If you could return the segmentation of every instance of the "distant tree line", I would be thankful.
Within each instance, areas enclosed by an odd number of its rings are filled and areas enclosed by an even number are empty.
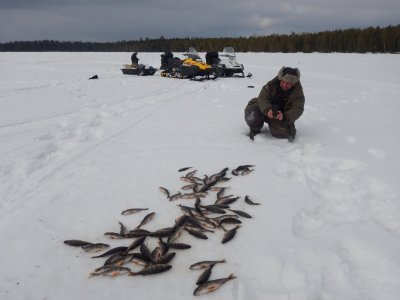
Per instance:
[[[199,51],[222,51],[224,46],[233,46],[237,52],[310,52],[319,52],[326,53],[333,52],[356,53],[400,53],[400,25],[380,27],[370,27],[363,29],[349,29],[308,33],[274,34],[266,36],[257,36],[229,38],[225,37],[215,38],[175,38],[167,39],[162,36],[158,39],[142,38],[138,40],[111,42],[76,42],[48,40],[34,41],[20,41],[4,43],[0,43],[0,51],[31,52],[50,51],[81,52],[162,52],[168,51],[177,52],[187,51],[190,46],[194,47]]]

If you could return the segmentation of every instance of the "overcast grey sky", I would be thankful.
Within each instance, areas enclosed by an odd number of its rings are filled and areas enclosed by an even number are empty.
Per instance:
[[[49,39],[67,41],[86,41],[109,42],[144,38],[201,37],[208,37],[266,35],[275,33],[306,32],[314,32],[354,27],[363,28],[370,26],[400,25],[400,0],[295,0],[291,1],[277,0],[163,0],[0,0],[0,42]]]

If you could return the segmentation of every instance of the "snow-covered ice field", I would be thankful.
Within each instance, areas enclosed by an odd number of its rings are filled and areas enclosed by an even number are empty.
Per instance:
[[[220,78],[214,81],[197,82],[153,76],[141,77],[123,75],[119,68],[130,61],[130,53],[0,53],[0,300],[44,299],[48,300],[81,299],[191,299],[199,271],[188,270],[190,265],[201,260],[226,259],[227,263],[215,265],[210,279],[225,277],[232,273],[238,278],[228,282],[217,291],[200,297],[205,299],[298,300],[397,300],[400,296],[400,156],[398,120],[400,113],[400,56],[385,54],[323,54],[237,53],[237,60],[245,65],[245,71],[253,74],[252,78]],[[154,230],[172,225],[181,212],[177,204],[194,205],[194,200],[169,201],[159,190],[160,185],[176,193],[183,185],[178,168],[192,166],[199,178],[215,173],[226,167],[231,169],[244,164],[254,164],[255,171],[246,176],[235,176],[223,186],[230,186],[226,193],[242,197],[231,207],[248,212],[253,218],[243,219],[235,239],[221,245],[222,229],[208,234],[208,240],[197,239],[186,232],[177,241],[193,245],[189,250],[178,250],[169,272],[149,276],[87,277],[93,269],[102,265],[103,259],[94,259],[81,249],[65,245],[62,241],[70,239],[107,243],[113,247],[130,245],[131,240],[111,240],[104,236],[105,231],[119,231],[119,221],[132,230],[147,213],[125,216],[120,213],[127,208],[144,207],[157,214],[143,229]],[[246,103],[258,94],[262,86],[275,76],[282,65],[300,68],[306,100],[305,112],[296,124],[298,134],[294,143],[273,139],[265,127],[252,143],[248,138],[243,113]],[[140,62],[160,67],[160,53],[139,53]],[[263,205],[251,206],[242,201],[246,195]],[[216,198],[211,193],[202,202],[211,204]],[[156,238],[146,242],[151,249],[156,246]],[[87,80],[97,73],[99,80]]]

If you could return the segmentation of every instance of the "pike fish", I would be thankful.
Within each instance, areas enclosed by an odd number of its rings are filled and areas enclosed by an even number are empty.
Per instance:
[[[100,243],[95,243],[97,244],[93,244],[82,246],[82,248],[85,252],[94,253],[92,252],[97,252],[101,251],[110,247],[108,244]]]
[[[187,229],[196,231],[201,232],[211,232],[213,233],[214,231],[210,229],[204,228],[206,227],[200,228],[191,224],[188,224],[184,227]],[[208,225],[206,226],[210,226],[206,223],[203,223]],[[213,229],[215,228],[214,226]]]
[[[144,229],[138,228],[131,230],[127,233],[126,237],[128,238],[137,237],[141,237],[148,236],[152,233],[149,231]]]
[[[230,217],[226,217],[228,218],[224,218],[220,221],[218,222],[221,224],[240,224],[242,223],[239,219]]]
[[[224,194],[226,189],[225,187],[221,188],[217,193],[217,198],[221,198]]]
[[[144,210],[148,210],[148,208],[131,208],[126,210],[125,210],[121,212],[121,215],[128,215],[136,213]]]
[[[201,199],[200,197],[196,197],[195,205],[194,206],[196,210],[200,215],[204,216],[201,208]]]
[[[198,238],[203,239],[208,239],[208,237],[206,235],[201,232],[197,230],[192,229],[187,227],[183,228],[192,235]]]
[[[203,226],[200,222],[201,221],[196,220],[198,219],[192,216],[188,216],[188,223],[192,224],[193,226],[203,230],[206,229]]]
[[[225,209],[230,208],[230,206],[226,204],[214,204],[211,206],[219,207],[217,208]]]
[[[111,260],[107,260],[108,262],[103,265],[103,266],[94,270],[97,272],[107,269],[108,268],[114,267],[118,267],[122,266],[128,262],[130,262],[132,258],[130,257],[133,255],[121,255],[123,254],[116,256]]]
[[[241,197],[236,197],[232,198],[231,196],[228,196],[220,198],[215,201],[215,205],[228,205],[238,200]]]
[[[80,247],[88,245],[91,245],[92,243],[80,240],[65,240],[64,243],[68,245],[76,247]]]
[[[229,210],[238,215],[246,218],[252,218],[252,216],[245,212],[240,210],[235,210],[229,209]]]
[[[169,201],[172,201],[177,200],[181,198],[181,193],[179,192],[175,194],[170,196],[169,199]]]
[[[175,257],[176,253],[174,252],[170,252],[158,257],[156,261],[158,265],[159,264],[166,264],[168,263]]]
[[[181,235],[181,232],[183,228],[186,223],[186,220],[185,222],[179,225],[175,225],[173,232],[168,236],[167,241],[172,243],[173,242]]]
[[[167,237],[171,235],[175,229],[175,227],[167,227],[165,228],[159,229],[151,233],[149,236],[154,237]]]
[[[225,168],[218,173],[214,174],[211,175],[209,179],[209,181],[213,181],[215,180],[220,181],[221,179],[225,177],[226,173],[227,172],[229,168],[225,167],[227,168]]]
[[[218,192],[222,190],[224,190],[230,187],[219,187],[213,186],[215,187],[210,188],[210,191],[214,191]],[[217,197],[218,199],[218,196]]]
[[[226,261],[224,258],[223,260],[209,261],[202,261],[192,264],[190,267],[191,270],[197,270],[204,269],[212,265],[214,265],[220,263],[226,263]]]
[[[119,222],[120,226],[120,233],[123,237],[124,236],[128,233],[128,230],[126,226],[121,222]]]
[[[208,281],[198,286],[194,291],[193,295],[197,296],[200,295],[201,295],[214,291],[220,287],[229,280],[237,278],[232,274],[227,277],[228,278],[224,278]]]
[[[98,276],[102,275],[103,276],[116,276],[124,274],[130,274],[131,270],[129,268],[123,267],[109,267],[111,268],[107,268],[103,271],[99,272],[92,272],[89,277]]]
[[[142,226],[147,223],[154,217],[155,213],[156,212],[152,212],[152,213],[147,214],[136,228],[138,229]]]
[[[203,197],[203,198],[207,196],[207,193],[205,192],[196,192],[192,193],[182,194],[181,197],[183,199],[194,199],[198,197]]]
[[[198,170],[194,170],[190,172],[189,172],[184,176],[186,177],[193,177],[194,175],[197,171]]]
[[[239,171],[245,171],[249,169],[250,168],[255,167],[255,165],[241,165],[237,167],[236,170]]]
[[[186,185],[181,188],[183,190],[188,190],[192,189],[192,191],[194,187],[198,185],[197,183],[194,183]]]
[[[176,206],[180,206],[178,207],[187,215],[191,216],[193,214],[192,211],[196,211],[196,209],[192,207],[187,206],[179,204]]]
[[[187,249],[191,248],[191,245],[190,245],[183,243],[176,243],[164,242],[165,245],[170,248],[175,249]]]
[[[180,168],[178,171],[178,172],[182,172],[187,170],[193,167],[182,167],[184,168]]]
[[[167,253],[169,249],[169,248],[166,244],[162,239],[163,238],[159,238],[158,244],[159,246],[161,255],[163,255]]]
[[[113,248],[100,255],[94,256],[92,256],[92,258],[96,258],[109,256],[114,254],[123,252],[127,252],[128,247],[124,246],[119,247]]]
[[[140,253],[142,254],[143,258],[149,262],[153,262],[153,259],[150,251],[148,247],[143,243],[140,246]]]
[[[250,196],[246,195],[244,200],[245,200],[246,203],[250,205],[259,205],[262,203],[257,203],[252,201],[249,197]]]
[[[206,282],[209,278],[211,274],[212,270],[212,268],[216,265],[211,265],[207,267],[198,278],[196,282],[197,285],[200,285]]]
[[[146,266],[148,265],[148,261],[147,261],[142,257],[140,253],[133,253],[130,261],[133,263],[136,263],[134,264],[142,266]]]
[[[219,182],[216,180],[212,180],[214,181],[210,181],[204,184],[199,190],[199,192],[207,192],[212,187]]]
[[[241,165],[239,166],[233,170],[232,171],[231,173],[236,176],[241,175],[246,175],[255,170],[250,169],[251,167],[255,167],[255,165]]]
[[[217,217],[212,218],[215,220],[220,221],[225,218],[239,218],[239,216],[234,214],[224,214],[226,215],[222,215]]]
[[[225,214],[226,212],[226,211],[214,205],[208,205],[204,206],[201,206],[208,211],[215,213],[221,214]]]
[[[133,250],[142,244],[143,244],[143,243],[146,238],[146,236],[141,236],[143,237],[140,237],[134,240],[127,248],[124,253],[126,254],[127,253],[132,250]]]
[[[255,170],[244,170],[246,171],[242,171],[241,174],[242,176],[247,175],[254,171]]]
[[[130,276],[141,275],[148,275],[160,273],[170,270],[172,267],[171,265],[165,264],[153,264],[155,265],[150,265],[137,272],[130,272],[129,274]]]
[[[157,247],[155,247],[151,253],[152,261],[157,262],[157,260],[164,254],[160,253],[163,251],[162,250],[158,245]]]
[[[122,239],[126,238],[126,236],[119,234],[121,233],[111,232],[108,232],[104,233],[104,235],[111,239]]]
[[[180,237],[181,233],[183,227],[177,227],[174,231],[167,239],[168,242],[173,242],[175,241]]]
[[[188,220],[188,216],[187,215],[183,215],[175,219],[175,226],[180,227],[186,224],[187,220]]]
[[[238,228],[240,228],[240,225],[237,225],[237,226],[230,230],[226,231],[223,237],[222,242],[222,243],[226,243],[232,239],[233,239],[233,238],[236,234]]]
[[[192,183],[196,183],[196,179],[192,177],[189,177],[183,176],[179,178],[181,179],[181,180],[185,182]]]
[[[115,262],[120,260],[121,258],[126,256],[126,255],[120,252],[121,253],[118,253],[114,254],[107,259],[104,263],[103,267],[105,267],[112,266]],[[101,269],[100,267],[99,270]]]
[[[170,198],[170,194],[168,190],[167,189],[163,187],[159,187],[159,190],[167,196],[167,198]]]
[[[231,173],[233,174],[231,175],[238,176],[239,174],[239,172],[235,169],[234,170],[233,169]]]
[[[219,182],[226,182],[230,180],[232,178],[230,177],[221,177],[223,178],[219,178]]]

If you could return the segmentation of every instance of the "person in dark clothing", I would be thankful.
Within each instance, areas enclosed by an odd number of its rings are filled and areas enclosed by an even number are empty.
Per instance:
[[[173,67],[172,61],[173,63],[173,59],[174,61],[173,53],[169,51],[167,51],[163,54],[161,54],[161,67],[159,67],[163,70],[167,70]]]
[[[300,79],[300,72],[298,68],[282,67],[279,71],[277,76],[267,83],[262,89],[258,97],[251,99],[245,109],[245,120],[250,129],[249,137],[253,140],[255,135],[261,132],[264,123],[267,123],[272,136],[278,138],[285,138],[292,141],[295,137],[296,133],[295,122],[302,114],[304,110],[305,99]]]
[[[139,58],[138,60],[137,56],[137,52],[134,52],[131,57],[132,65],[138,65]]]

